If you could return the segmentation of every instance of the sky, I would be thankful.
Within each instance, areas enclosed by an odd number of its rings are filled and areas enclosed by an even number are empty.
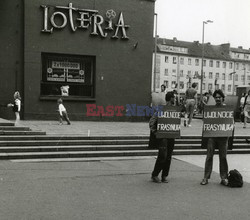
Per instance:
[[[162,38],[166,38],[171,39],[175,36],[179,40],[192,42],[197,41],[202,42],[202,31],[203,21],[212,20],[213,22],[205,25],[204,42],[209,42],[214,45],[218,45],[229,42],[231,47],[236,47],[241,46],[245,49],[250,49],[250,0],[156,0],[155,7],[155,13],[157,13],[157,35]]]

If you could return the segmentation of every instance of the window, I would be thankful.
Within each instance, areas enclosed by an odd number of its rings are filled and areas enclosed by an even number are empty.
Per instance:
[[[165,80],[164,83],[164,84],[166,87],[167,89],[169,86],[169,82]]]
[[[199,66],[199,59],[195,59],[195,66]]]
[[[164,74],[166,76],[168,76],[168,69],[165,69]]]
[[[206,66],[206,60],[203,60],[203,66]]]
[[[216,79],[219,79],[219,73],[216,73]]]
[[[209,67],[213,67],[213,60],[210,60],[209,63]]]
[[[191,65],[191,58],[188,58],[188,65]]]
[[[236,65],[236,70],[240,69],[239,68],[239,63],[234,64]]]
[[[229,64],[229,68],[232,69],[233,67],[233,63],[231,61]]]
[[[208,90],[212,90],[213,86],[212,82],[211,84],[210,82],[208,85]]]
[[[250,75],[248,75],[247,78],[247,80],[250,80]]]
[[[176,81],[172,81],[171,86],[172,89],[175,89],[177,85]]]
[[[229,74],[228,76],[228,80],[232,80],[232,74]]]
[[[183,77],[184,75],[184,71],[182,70],[180,70],[180,77]]]
[[[226,62],[223,62],[223,68],[226,68]]]
[[[232,85],[228,85],[228,92],[231,92],[232,88]]]
[[[215,90],[218,90],[219,88],[219,84],[216,84],[215,86]]]
[[[216,67],[219,68],[220,66],[220,61],[216,61]]]
[[[235,81],[238,81],[238,74],[235,74]]]
[[[177,57],[173,57],[173,64],[176,64],[177,62]]]
[[[221,90],[224,91],[225,91],[225,85],[223,83],[221,86]]]
[[[199,71],[195,71],[194,77],[192,78],[197,79],[201,76],[199,76]]]
[[[184,58],[182,56],[180,59],[180,64],[184,64]]]
[[[169,57],[167,56],[165,56],[165,63],[168,63],[169,61]]]
[[[176,77],[176,69],[173,69],[172,72],[172,76]]]
[[[41,94],[43,96],[52,96],[63,95],[62,90],[61,92],[63,86],[68,88],[68,92],[67,96],[76,97],[94,97],[94,78],[95,56],[86,56],[70,55],[60,54],[42,53],[42,71]]]
[[[211,72],[209,72],[209,79],[213,79],[213,73]]]
[[[222,73],[222,80],[225,80],[225,73]]]
[[[180,89],[184,89],[184,82],[182,81],[180,81],[179,87]]]
[[[241,81],[245,81],[245,76],[243,75],[241,75]]]

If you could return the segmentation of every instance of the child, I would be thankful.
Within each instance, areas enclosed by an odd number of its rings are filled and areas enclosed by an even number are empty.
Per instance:
[[[69,125],[71,124],[69,119],[68,116],[66,109],[62,103],[63,103],[62,99],[61,98],[56,102],[58,102],[58,106],[59,116],[60,125],[62,125],[62,122],[63,118],[66,120],[68,125]]]
[[[15,114],[16,118],[15,122],[15,126],[19,125],[20,119],[21,102],[21,100],[20,94],[17,90],[14,94],[14,104],[11,103],[6,106],[11,107],[12,107],[13,111]]]

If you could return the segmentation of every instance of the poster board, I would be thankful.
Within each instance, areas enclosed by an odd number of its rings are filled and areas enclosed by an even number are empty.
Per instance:
[[[157,128],[156,138],[179,138],[180,136],[180,129],[181,117],[180,119],[181,113],[181,108],[178,106],[164,106],[162,111],[159,111],[158,113]]]
[[[224,105],[226,106],[205,106],[204,109],[202,135],[204,137],[230,137],[233,135],[234,127],[234,110],[233,106],[228,106]]]

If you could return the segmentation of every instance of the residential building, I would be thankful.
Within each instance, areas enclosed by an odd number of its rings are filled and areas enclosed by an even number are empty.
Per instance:
[[[202,51],[204,49],[203,70],[203,78],[202,93],[206,92],[210,90],[213,91],[216,89],[222,89],[226,95],[230,95],[235,94],[235,88],[239,85],[250,84],[250,50],[246,50],[240,47],[238,48],[231,48],[230,44],[212,45],[209,43],[204,44],[204,48],[202,45],[199,41],[190,42],[184,41],[180,41],[175,38],[171,39],[158,38],[157,41],[156,66],[155,66],[155,60],[153,60],[152,89],[155,82],[156,93],[160,90],[160,85],[165,84],[168,90],[176,89],[180,94],[184,94],[187,88],[189,88],[193,82],[197,83],[198,95],[201,90],[201,73]]]

